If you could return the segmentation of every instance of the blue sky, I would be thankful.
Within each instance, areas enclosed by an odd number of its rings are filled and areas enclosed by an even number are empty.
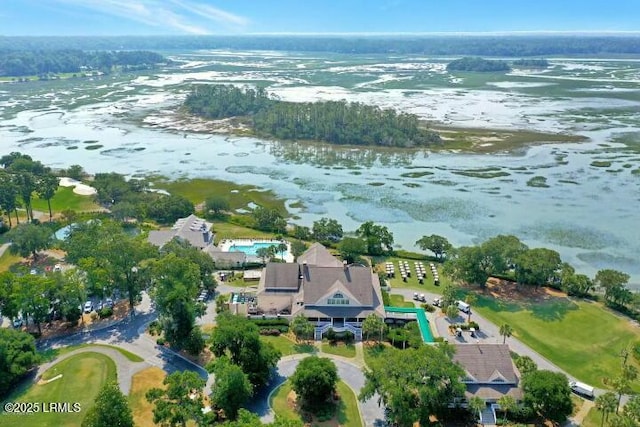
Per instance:
[[[128,35],[293,33],[388,33],[469,32],[560,31],[579,32],[640,31],[640,0],[379,0],[0,0],[0,35]]]

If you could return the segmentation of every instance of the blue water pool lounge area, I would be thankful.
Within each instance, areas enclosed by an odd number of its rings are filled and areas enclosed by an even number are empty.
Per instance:
[[[284,240],[268,239],[227,239],[220,242],[218,246],[223,252],[242,252],[246,254],[248,258],[253,258],[253,261],[258,260],[258,250],[261,248],[265,248],[274,247],[275,251],[275,258],[281,259],[286,262],[293,262],[294,258],[291,252],[290,243]],[[286,245],[286,250],[281,252],[278,248],[282,244]]]

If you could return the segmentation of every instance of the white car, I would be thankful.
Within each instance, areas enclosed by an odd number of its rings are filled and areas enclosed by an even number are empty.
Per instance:
[[[86,303],[85,301],[84,310],[83,308],[84,313],[91,313],[93,310],[94,312],[94,306],[92,302],[91,301],[87,301]]]
[[[16,328],[20,328],[23,324],[23,319],[19,317],[18,317],[13,320],[13,327]]]

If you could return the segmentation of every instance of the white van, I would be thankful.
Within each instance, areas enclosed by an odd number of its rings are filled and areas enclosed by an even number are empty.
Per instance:
[[[569,384],[570,387],[573,392],[587,397],[592,398],[595,396],[593,387],[583,383],[575,381],[570,381]]]
[[[457,301],[457,305],[459,309],[465,313],[469,313],[470,311],[470,305],[462,301]]]

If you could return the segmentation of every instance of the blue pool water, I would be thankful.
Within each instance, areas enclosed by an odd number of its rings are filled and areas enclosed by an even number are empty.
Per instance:
[[[257,256],[257,250],[260,248],[267,248],[273,245],[277,250],[278,243],[270,242],[254,242],[250,245],[237,245],[235,244],[229,247],[229,251],[240,251],[250,256]],[[288,255],[288,251],[284,251],[284,254],[276,250],[276,256],[278,257],[282,256],[285,257]]]

